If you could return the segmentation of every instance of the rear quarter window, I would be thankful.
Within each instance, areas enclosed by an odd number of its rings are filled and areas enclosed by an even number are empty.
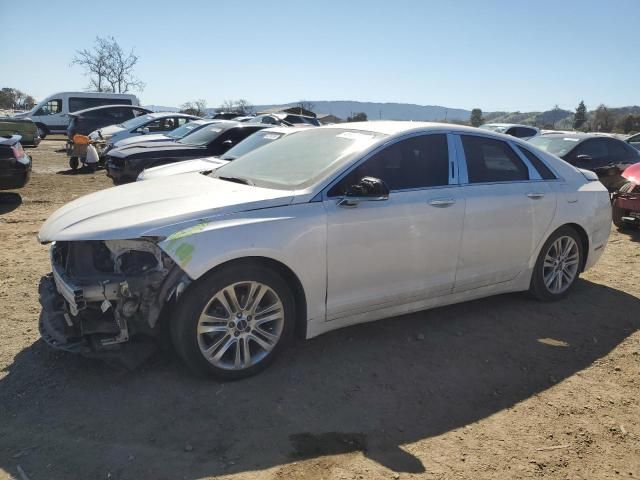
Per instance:
[[[519,145],[517,147],[527,158],[538,172],[543,180],[552,180],[557,178],[544,162],[533,153],[527,149]]]

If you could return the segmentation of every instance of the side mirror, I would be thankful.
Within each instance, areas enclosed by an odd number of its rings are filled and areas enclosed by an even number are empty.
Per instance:
[[[389,188],[383,180],[373,177],[363,177],[358,183],[353,185],[348,188],[344,196],[338,203],[339,206],[346,206],[348,207],[355,206],[361,202],[370,201],[384,201],[389,199]]]

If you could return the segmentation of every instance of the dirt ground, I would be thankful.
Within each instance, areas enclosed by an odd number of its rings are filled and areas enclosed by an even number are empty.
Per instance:
[[[68,175],[61,142],[48,140],[32,151],[35,172],[29,185],[15,194],[0,193],[0,478],[23,479],[18,467],[31,479],[200,479],[217,477],[239,479],[369,479],[373,478],[480,479],[548,478],[573,479],[640,478],[640,234],[613,232],[604,257],[594,269],[586,273],[567,300],[544,305],[516,293],[339,330],[309,341],[298,341],[268,371],[247,380],[225,384],[193,377],[172,355],[157,355],[140,369],[129,373],[95,361],[50,351],[38,338],[38,281],[49,269],[47,249],[35,240],[41,223],[57,208],[80,195],[111,186],[104,173]]]

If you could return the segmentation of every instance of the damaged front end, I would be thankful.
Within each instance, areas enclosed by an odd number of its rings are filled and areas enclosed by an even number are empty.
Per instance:
[[[80,241],[54,242],[51,248],[52,273],[42,278],[40,286],[40,301],[42,305],[40,320],[40,332],[44,341],[54,348],[94,357],[121,358],[134,338],[143,339],[159,336],[159,320],[166,304],[183,290],[189,279],[175,262],[159,248],[152,239]],[[149,353],[154,349],[136,347],[134,357],[146,357],[143,350]],[[148,347],[151,342],[142,342]]]

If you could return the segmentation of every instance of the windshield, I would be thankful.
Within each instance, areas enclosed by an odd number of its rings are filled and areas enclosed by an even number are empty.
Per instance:
[[[284,133],[269,132],[263,131],[258,131],[239,143],[224,154],[220,159],[227,160],[233,160],[257,148],[267,144],[284,136]]]
[[[136,128],[148,122],[149,121],[154,119],[154,117],[150,115],[142,115],[144,116],[139,116],[128,120],[119,125],[127,129],[132,128]]]
[[[202,128],[198,129],[183,137],[177,142],[180,143],[190,145],[205,145],[210,143],[214,139],[219,136],[224,129],[218,126],[214,122],[214,124],[207,125]]]
[[[202,126],[206,124],[193,122],[189,122],[167,133],[167,137],[168,136],[175,139],[179,139],[202,127]]]
[[[550,136],[541,135],[530,139],[529,142],[544,151],[561,157],[566,154],[578,144],[581,139],[574,137]]]
[[[250,152],[218,169],[211,176],[231,178],[262,187],[291,190],[309,187],[328,174],[335,171],[385,135],[377,133],[335,128],[311,129],[290,135]]]

